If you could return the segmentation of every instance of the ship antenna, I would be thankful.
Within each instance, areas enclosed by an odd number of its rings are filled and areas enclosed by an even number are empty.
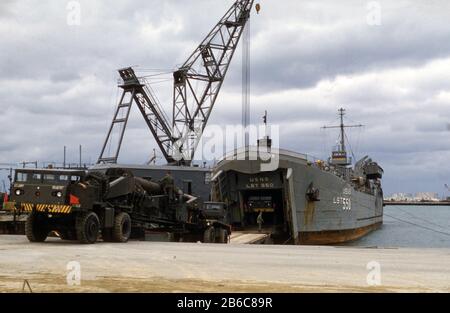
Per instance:
[[[267,113],[267,109],[265,112],[265,115],[263,117],[263,121],[265,128],[265,135],[268,136],[267,120],[267,115],[268,117]]]
[[[339,110],[340,119],[341,123],[340,122],[341,140],[340,142],[341,146],[341,150],[342,152],[346,152],[345,143],[345,128],[344,121],[345,109],[341,108]]]
[[[332,160],[335,164],[342,165],[350,165],[351,161],[347,158],[347,154],[346,150],[345,141],[346,138],[345,129],[348,128],[362,127],[365,126],[360,124],[358,125],[345,125],[344,122],[344,118],[346,110],[342,108],[338,109],[340,120],[340,125],[338,126],[324,126],[323,129],[330,129],[335,128],[335,129],[339,128],[340,130],[340,144],[339,151],[333,151]],[[353,155],[353,150],[352,153]]]

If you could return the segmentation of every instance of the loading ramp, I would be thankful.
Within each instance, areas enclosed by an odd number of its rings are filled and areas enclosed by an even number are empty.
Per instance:
[[[262,244],[266,242],[266,241],[270,239],[270,233],[249,232],[237,231],[233,231],[231,235],[230,242],[230,244]]]

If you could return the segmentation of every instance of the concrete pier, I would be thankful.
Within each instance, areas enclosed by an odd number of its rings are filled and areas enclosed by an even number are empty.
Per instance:
[[[26,279],[33,292],[383,292],[450,292],[450,249],[393,249],[317,246],[292,246],[184,243],[130,242],[125,244],[99,243],[92,245],[82,245],[51,238],[45,243],[32,244],[23,236],[0,236],[0,292],[21,292]]]

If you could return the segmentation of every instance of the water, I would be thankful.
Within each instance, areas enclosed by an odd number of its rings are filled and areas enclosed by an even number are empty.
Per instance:
[[[450,248],[450,206],[386,206],[384,209],[384,222],[382,228],[356,241],[346,244],[350,246],[375,247],[397,247],[420,248]]]

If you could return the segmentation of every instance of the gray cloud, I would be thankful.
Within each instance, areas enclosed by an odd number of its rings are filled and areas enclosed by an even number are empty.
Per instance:
[[[334,132],[319,130],[322,125],[335,123],[337,109],[342,106],[348,109],[349,122],[364,123],[366,128],[348,132],[357,158],[369,153],[382,164],[386,171],[385,192],[431,190],[441,191],[450,174],[447,163],[450,152],[449,132],[450,78],[449,4],[444,1],[379,1],[382,9],[382,22],[380,26],[367,26],[367,1],[281,1],[263,1],[261,14],[252,16],[252,69],[252,122],[259,123],[265,109],[269,111],[269,122],[281,125],[281,146],[325,159],[338,136]],[[117,97],[117,68],[135,64],[139,70],[152,69],[170,70],[181,64],[232,2],[199,0],[179,1],[121,1],[113,4],[109,2],[80,0],[82,11],[81,26],[68,27],[66,1],[40,1],[38,6],[32,1],[20,0],[0,2],[0,101],[2,133],[0,144],[0,163],[20,162],[24,160],[61,161],[63,146],[68,146],[70,162],[76,162],[78,145],[83,143],[85,162],[96,160],[112,116]],[[211,118],[211,124],[238,124],[241,120],[241,53],[239,49]],[[156,145],[138,112],[134,109],[120,159],[127,163],[144,163]],[[153,85],[169,115],[171,111],[171,82]]]

